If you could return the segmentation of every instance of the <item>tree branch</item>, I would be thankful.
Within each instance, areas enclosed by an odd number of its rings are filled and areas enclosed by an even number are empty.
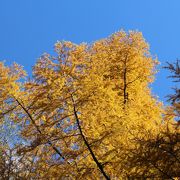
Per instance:
[[[110,178],[106,173],[104,170],[103,166],[98,160],[90,146],[87,140],[82,131],[82,130],[79,119],[77,113],[75,105],[75,102],[72,95],[71,96],[73,104],[73,108],[74,114],[78,127],[79,130],[83,140],[89,151],[91,155],[97,166],[103,175],[106,179],[106,180],[110,180]]]

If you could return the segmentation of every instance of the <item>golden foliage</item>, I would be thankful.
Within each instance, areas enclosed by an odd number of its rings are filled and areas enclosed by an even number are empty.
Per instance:
[[[3,63],[0,64],[0,76],[1,114],[10,118],[22,126],[21,136],[29,142],[19,149],[19,153],[26,153],[32,157],[36,157],[35,170],[30,173],[32,177],[38,174],[38,178],[61,179],[65,178],[74,179],[99,179],[103,177],[108,178],[126,179],[129,169],[125,167],[129,163],[127,155],[130,149],[136,148],[137,142],[133,141],[134,137],[141,138],[146,135],[143,130],[150,131],[153,138],[164,128],[162,117],[162,104],[152,96],[149,84],[153,82],[157,60],[152,58],[149,52],[149,46],[145,41],[141,33],[131,31],[128,33],[120,31],[107,38],[95,42],[89,45],[84,43],[79,45],[68,42],[57,42],[55,45],[56,57],[45,54],[40,58],[33,68],[33,78],[25,82],[19,81],[25,74],[23,70],[16,64],[11,68],[5,67]]]

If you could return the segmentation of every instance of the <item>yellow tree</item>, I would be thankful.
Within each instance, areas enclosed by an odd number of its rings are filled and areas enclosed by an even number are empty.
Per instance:
[[[81,120],[85,135],[92,146],[99,160],[104,166],[107,172],[116,176],[119,178],[124,177],[126,173],[122,167],[123,163],[126,163],[124,156],[127,147],[132,146],[131,139],[134,136],[141,136],[139,133],[139,128],[143,127],[158,132],[161,121],[160,105],[152,96],[148,86],[151,81],[152,83],[154,72],[154,66],[158,61],[153,61],[148,51],[148,46],[140,33],[134,32],[127,34],[124,32],[118,32],[110,37],[96,42],[89,47],[88,48],[89,56],[86,61],[87,75],[81,78],[77,87],[83,87],[75,92],[74,96],[76,99],[77,108],[80,113],[79,116]],[[94,169],[90,155],[86,159],[86,164],[88,159],[91,165],[88,165]],[[98,171],[94,170],[96,174]]]
[[[129,171],[128,173],[130,178],[142,178],[171,179],[175,179],[180,177],[180,131],[179,126],[180,108],[180,93],[178,85],[175,89],[174,87],[175,93],[169,96],[169,101],[171,102],[171,106],[167,107],[164,115],[163,122],[163,126],[161,132],[155,136],[151,134],[153,132],[149,132],[145,129],[144,137],[138,138],[134,138],[137,147],[130,150],[128,155],[127,153],[128,161],[132,163],[127,164]],[[170,76],[174,82],[180,82],[180,76],[179,59],[175,64],[168,63],[167,69],[171,71],[172,75]]]
[[[152,95],[149,85],[153,80],[157,60],[152,58],[150,54],[148,45],[143,38],[141,33],[137,32],[131,32],[127,33],[120,31],[105,39],[97,41],[92,44],[83,44],[77,45],[70,42],[57,42],[54,47],[58,57],[53,57],[48,54],[44,54],[35,65],[33,69],[33,78],[23,83],[18,83],[18,77],[12,80],[18,90],[12,92],[7,95],[2,95],[2,101],[8,111],[1,112],[6,114],[12,119],[22,125],[22,136],[29,142],[19,151],[29,153],[32,157],[36,155],[37,167],[33,172],[38,173],[40,178],[63,178],[67,177],[73,179],[97,179],[102,177],[109,179],[115,177],[119,179],[127,178],[127,168],[126,170],[128,148],[137,146],[132,139],[135,137],[140,137],[144,135],[142,128],[152,132],[152,136],[157,134],[161,127],[161,105]],[[8,97],[12,102],[7,102]]]

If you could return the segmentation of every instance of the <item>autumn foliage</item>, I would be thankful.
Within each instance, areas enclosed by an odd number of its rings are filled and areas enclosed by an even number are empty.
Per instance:
[[[179,149],[179,128],[175,119],[177,110],[179,107],[179,100],[176,104],[176,110],[173,110],[174,105],[166,108],[152,94],[149,86],[153,81],[156,71],[157,59],[153,59],[149,51],[149,47],[143,38],[141,33],[132,31],[128,33],[120,31],[105,39],[100,40],[90,44],[83,43],[78,45],[65,41],[56,43],[54,47],[58,56],[52,56],[49,54],[42,55],[34,66],[32,78],[28,78],[25,72],[19,65],[5,66],[3,62],[0,63],[0,113],[1,123],[9,120],[13,122],[18,126],[23,142],[14,146],[12,159],[16,159],[11,164],[16,160],[14,167],[9,173],[5,172],[8,177],[31,179],[104,179],[169,178],[179,177],[180,162],[179,161],[180,156]],[[161,147],[169,150],[173,155],[160,151],[156,146],[157,142],[162,142]],[[2,152],[12,152],[2,145]],[[9,163],[2,160],[2,166]],[[167,173],[167,168],[171,169],[171,173]],[[173,162],[166,166],[166,161]]]

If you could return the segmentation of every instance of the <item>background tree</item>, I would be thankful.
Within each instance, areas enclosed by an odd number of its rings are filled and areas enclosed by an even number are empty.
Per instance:
[[[174,90],[174,94],[168,96],[169,99],[168,99],[171,103],[175,113],[175,116],[178,118],[175,120],[180,121],[180,94],[180,89],[179,85],[180,79],[180,64],[179,66],[180,60],[177,60],[175,64],[168,63],[168,66],[164,67],[169,70],[172,74],[172,75],[168,77],[173,79],[173,82],[177,83],[177,86],[173,88]],[[178,123],[179,125],[179,122]]]

